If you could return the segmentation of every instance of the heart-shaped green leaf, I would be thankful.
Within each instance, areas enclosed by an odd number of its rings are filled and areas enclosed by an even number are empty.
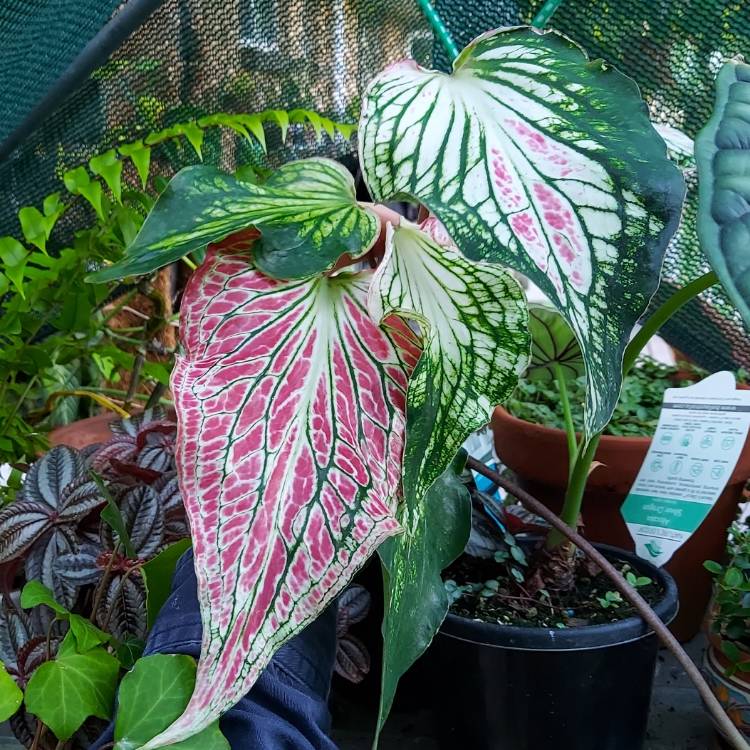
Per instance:
[[[399,227],[387,226],[385,255],[376,273],[368,296],[368,307],[373,318],[379,322],[394,313],[418,322],[422,332],[423,352],[411,377],[407,394],[407,434],[403,468],[403,483],[406,502],[412,507],[418,505],[430,486],[452,461],[466,437],[475,430],[487,424],[496,405],[505,401],[514,389],[529,360],[528,313],[522,290],[512,275],[496,265],[469,261],[454,247],[443,247],[429,234],[403,220]],[[428,219],[423,228],[448,241],[442,229],[434,219]]]
[[[90,715],[106,720],[111,717],[120,663],[102,648],[95,648],[84,654],[68,652],[39,666],[33,674],[26,689],[25,700],[26,708],[48,726],[59,740],[68,740]]]
[[[192,658],[186,655],[156,654],[139,659],[122,681],[119,693],[119,702],[115,726],[115,750],[134,750],[141,747],[165,729],[181,715],[188,703],[195,683],[196,665]],[[218,720],[190,738],[169,746],[183,750],[228,750],[229,745],[219,729]]]
[[[108,281],[125,276],[149,273],[230,234],[251,227],[257,228],[261,235],[253,250],[256,265],[264,274],[280,279],[309,277],[332,267],[342,254],[349,253],[354,259],[368,252],[378,235],[379,223],[377,216],[360,207],[356,201],[354,181],[346,169],[332,160],[317,158],[288,163],[278,170],[268,182],[262,185],[242,181],[208,166],[193,166],[179,171],[159,198],[123,259],[93,275],[90,280],[97,282]]]
[[[378,550],[384,571],[385,598],[386,606],[382,628],[384,643],[382,681],[377,733],[382,729],[391,707],[399,679],[428,647],[446,615],[449,605],[440,572],[463,552],[471,529],[471,507],[468,491],[458,477],[465,462],[465,454],[461,453],[432,486],[420,507],[412,511],[404,505],[401,510],[407,516],[401,520],[406,532],[385,541]]]
[[[716,80],[716,100],[712,116],[696,139],[696,156],[699,178],[699,192],[698,233],[704,251],[728,295],[739,311],[746,325],[750,328],[750,65],[737,61],[730,61],[723,66]]]
[[[19,707],[23,699],[23,694],[12,677],[8,673],[3,663],[0,661],[0,721],[5,721],[15,714]]]
[[[634,326],[657,287],[663,254],[678,223],[685,185],[679,169],[667,159],[664,143],[652,127],[635,83],[601,61],[589,62],[581,49],[565,37],[524,27],[489,32],[472,42],[455,61],[453,75],[424,70],[409,61],[391,66],[374,79],[366,92],[360,126],[360,158],[366,180],[376,201],[414,197],[436,214],[465,255],[514,267],[535,282],[570,323],[582,347],[588,369],[586,432],[598,432],[608,421],[619,397],[623,352]]]
[[[531,362],[524,378],[531,381],[555,381],[558,369],[566,379],[574,379],[585,373],[585,366],[580,346],[572,330],[561,314],[549,306],[540,304],[530,304],[529,309],[529,329],[532,337]]]

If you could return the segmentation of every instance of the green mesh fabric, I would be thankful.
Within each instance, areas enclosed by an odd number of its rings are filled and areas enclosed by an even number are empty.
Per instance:
[[[251,112],[269,108],[310,107],[337,119],[355,121],[361,91],[374,72],[405,55],[447,70],[450,61],[433,38],[416,0],[168,0],[82,85],[0,166],[0,234],[18,233],[17,209],[35,203],[57,187],[63,172],[121,140],[134,140],[142,132],[215,111]],[[593,56],[612,61],[639,83],[656,121],[672,125],[692,137],[709,116],[713,98],[713,78],[723,58],[750,51],[750,15],[744,0],[566,0],[549,24],[575,39]],[[3,0],[0,4],[0,63],[4,85],[0,98],[0,137],[10,131],[43,95],[119,4],[105,0]],[[750,346],[740,320],[723,294],[713,289],[683,311],[663,332],[671,343],[708,368],[750,366]],[[434,0],[434,4],[460,48],[485,29],[531,21],[542,0]],[[684,226],[667,254],[663,285],[656,301],[708,268],[694,234],[695,194],[694,183],[686,205]],[[217,133],[204,146],[204,159],[228,168],[255,157],[238,138]],[[308,138],[298,138],[291,150],[271,139],[272,158],[276,160],[321,149]],[[154,154],[166,174],[195,156],[187,150]],[[340,140],[322,147],[333,156],[352,155],[352,146]],[[68,233],[85,219],[85,208],[65,215]]]

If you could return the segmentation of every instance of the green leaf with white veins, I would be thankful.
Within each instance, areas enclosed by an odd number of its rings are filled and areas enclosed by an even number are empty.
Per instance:
[[[519,270],[537,284],[569,322],[581,344],[588,370],[586,431],[593,434],[607,423],[618,399],[623,351],[634,327],[656,289],[665,248],[678,223],[685,185],[678,168],[667,159],[665,145],[651,124],[635,83],[603,62],[589,62],[582,50],[564,36],[523,28],[493,31],[476,39],[459,55],[451,75],[425,70],[409,62],[390,66],[367,87],[360,126],[360,161],[372,196],[379,201],[410,197],[423,203],[440,219],[465,256],[503,264]]]
[[[417,321],[421,328],[423,352],[411,377],[407,394],[407,420],[403,467],[403,484],[406,503],[411,506],[418,504],[430,486],[452,461],[466,437],[472,432],[488,423],[495,406],[507,399],[528,364],[530,347],[527,306],[522,290],[511,274],[496,265],[469,261],[453,246],[443,247],[435,240],[449,241],[438,221],[431,217],[422,226],[427,232],[404,220],[398,227],[387,226],[385,254],[370,287],[368,307],[373,318],[380,322],[392,313]]]
[[[354,259],[368,253],[379,233],[379,218],[356,203],[354,180],[344,167],[329,159],[315,158],[286,163],[263,185],[239,180],[212,167],[199,165],[186,168],[178,172],[158,199],[135,239],[122,260],[92,275],[90,281],[101,282],[132,275],[147,274],[240,230],[255,227],[262,235],[252,250],[255,264],[266,275],[280,279],[307,278],[331,268],[343,253],[349,253]]]

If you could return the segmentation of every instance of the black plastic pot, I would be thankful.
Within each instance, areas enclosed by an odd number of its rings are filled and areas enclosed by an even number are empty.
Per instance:
[[[436,717],[438,742],[442,750],[615,750],[641,750],[645,736],[658,644],[657,638],[638,616],[615,623],[562,630],[497,625],[449,615],[432,647],[432,665],[436,670]],[[610,560],[629,563],[635,570],[660,582],[665,594],[654,608],[663,622],[669,623],[678,612],[677,588],[670,574],[625,551],[603,545],[597,546]]]

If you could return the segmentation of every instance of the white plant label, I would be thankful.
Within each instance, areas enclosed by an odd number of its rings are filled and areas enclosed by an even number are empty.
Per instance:
[[[657,428],[645,460],[621,509],[623,517],[635,542],[637,555],[660,566],[666,563],[678,548],[687,541],[705,519],[725,487],[740,457],[750,425],[750,390],[736,390],[733,373],[719,372],[692,386],[666,390]]]

